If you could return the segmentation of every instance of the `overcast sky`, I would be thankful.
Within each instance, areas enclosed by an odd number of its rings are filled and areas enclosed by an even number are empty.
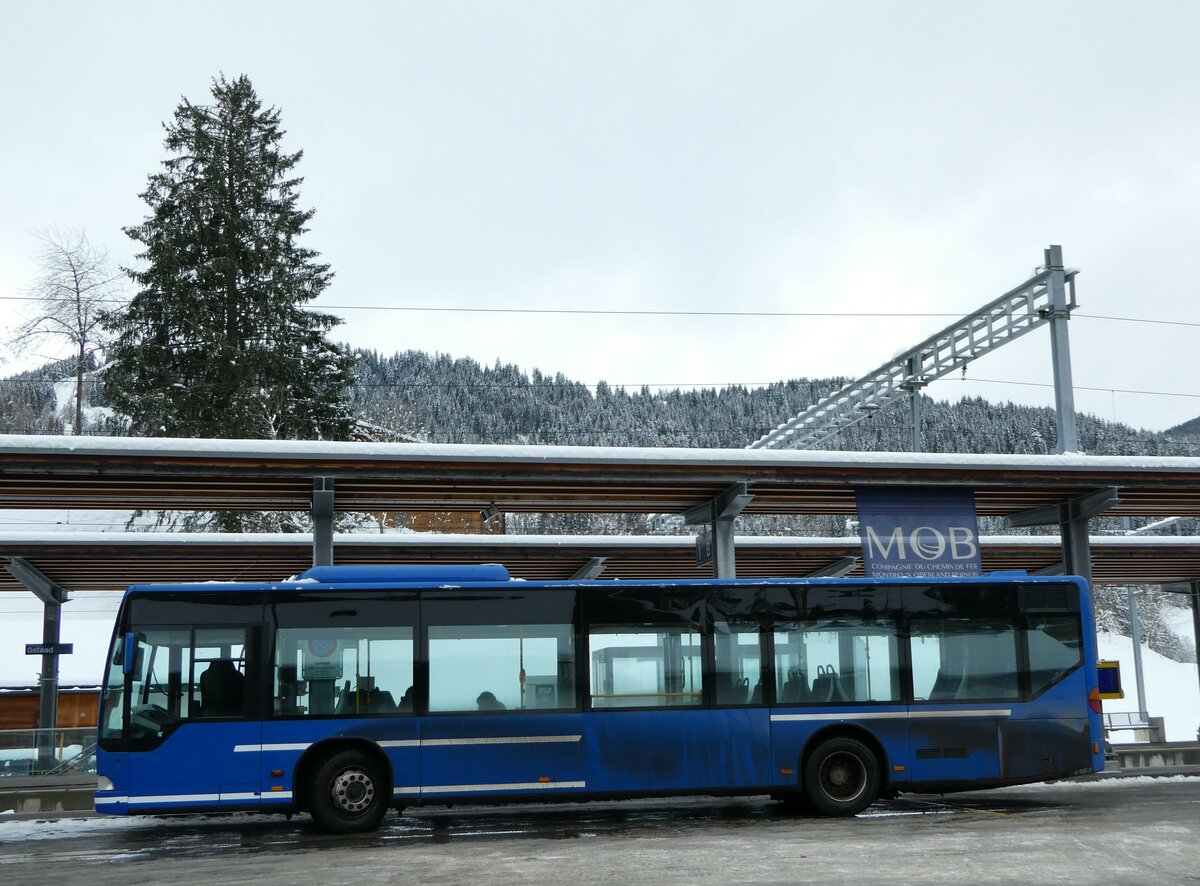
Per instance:
[[[303,149],[301,200],[318,211],[306,244],[322,253],[338,276],[318,303],[327,306],[714,311],[968,313],[1029,277],[1049,243],[1062,244],[1068,266],[1079,268],[1079,314],[1175,321],[1183,326],[1077,317],[1069,324],[1076,384],[1079,409],[1159,431],[1200,414],[1195,358],[1200,349],[1200,51],[1200,5],[1189,3],[496,3],[9,3],[0,4],[0,317],[8,322],[35,269],[33,231],[46,225],[83,229],[124,265],[133,262],[133,244],[120,231],[146,214],[138,195],[165,156],[161,128],[183,96],[205,103],[214,75],[248,73],[265,104],[281,108],[287,148]],[[616,384],[717,385],[865,373],[949,323],[951,318],[739,318],[437,313],[344,309],[339,339],[388,353],[413,347]],[[930,395],[1051,404],[1049,337],[1042,331],[929,388]]]

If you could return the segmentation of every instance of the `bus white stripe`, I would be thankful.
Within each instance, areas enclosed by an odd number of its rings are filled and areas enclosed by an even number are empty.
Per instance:
[[[852,719],[856,720],[865,719],[905,719],[910,715],[902,710],[897,712],[876,712],[816,714],[782,714],[772,715],[770,719],[774,722],[799,721],[816,721]]]
[[[582,734],[574,735],[526,736],[495,737],[430,739],[424,739],[419,743],[423,746],[491,745],[498,744],[570,743],[582,741]]]
[[[440,793],[543,790],[552,789],[586,789],[586,781],[559,781],[555,782],[537,782],[447,785],[394,787],[393,795],[414,795],[424,793],[431,794]],[[131,805],[156,805],[180,803],[212,803],[226,801],[260,800],[264,801],[292,799],[292,791],[282,792],[270,792],[262,794],[246,793],[224,795],[212,794],[168,795],[132,797],[97,798],[96,804],[112,804],[125,802]]]
[[[1010,717],[1012,713],[1011,709],[968,710],[873,712],[858,712],[803,714],[772,714],[771,722],[854,720],[887,719],[914,719],[980,717],[994,716],[999,717]]]
[[[107,798],[98,798],[94,801],[98,804],[105,804],[125,802],[131,805],[143,805],[186,802],[195,803],[206,803],[227,801],[250,801],[263,799],[284,798],[291,798],[292,792],[275,792],[261,795],[254,792],[241,792],[226,794],[202,794],[146,796]]]
[[[588,786],[588,782],[510,782],[499,784],[447,784],[429,785],[424,788],[409,786],[392,790],[393,795],[436,794],[471,794],[483,791],[525,791],[582,789]],[[96,797],[96,803],[127,803],[131,806],[160,806],[165,803],[215,803],[223,801],[235,801],[256,800],[267,802],[273,800],[292,800],[292,791],[270,791],[265,794],[167,794],[149,797]]]
[[[305,743],[252,744],[235,745],[234,752],[285,751],[296,750],[304,750],[311,746],[311,742]]]
[[[385,748],[481,745],[555,743],[573,743],[582,741],[582,734],[568,735],[478,737],[411,740],[385,740],[377,742],[379,746]],[[302,751],[310,747],[312,743],[284,743],[256,745],[252,744],[243,744],[235,745],[234,752],[284,751]]]
[[[528,790],[576,788],[581,789],[586,787],[586,781],[561,781],[559,782],[537,782],[515,783],[424,786],[419,789],[421,794],[436,793],[469,792],[503,791],[508,790]]]
[[[167,795],[131,797],[127,800],[130,805],[144,805],[170,803],[199,802],[219,802],[220,794],[193,794],[191,795]]]
[[[933,711],[921,711],[911,712],[910,716],[914,718],[933,718],[987,716],[1010,717],[1012,713],[1011,709],[985,709],[981,710],[955,710]]]

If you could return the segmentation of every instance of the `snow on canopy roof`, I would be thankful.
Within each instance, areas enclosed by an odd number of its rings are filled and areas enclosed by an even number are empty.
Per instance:
[[[671,536],[517,535],[487,535],[436,533],[366,533],[342,533],[334,535],[334,547],[340,544],[388,547],[423,546],[460,546],[508,548],[547,546],[628,547],[679,547],[695,545],[695,536],[691,534]],[[0,547],[7,545],[154,546],[310,546],[312,535],[301,533],[177,533],[170,532],[0,531]],[[836,547],[859,548],[862,540],[857,536],[813,537],[785,536],[738,536],[734,537],[738,547]],[[1091,535],[1089,543],[1094,546],[1200,547],[1200,536],[1148,535]],[[980,535],[980,542],[985,546],[1057,547],[1061,545],[1059,533],[1035,535]]]
[[[67,453],[77,455],[212,457],[224,459],[298,458],[305,459],[446,461],[451,462],[486,462],[499,461],[553,464],[652,464],[664,466],[795,467],[846,464],[871,468],[953,467],[1051,469],[1067,471],[1108,470],[1200,471],[1200,457],[1105,456],[1068,453],[1053,455],[1027,455],[787,450],[709,449],[682,448],[382,443],[319,441],[284,441],[103,437],[74,437],[43,435],[0,435],[0,455]]]

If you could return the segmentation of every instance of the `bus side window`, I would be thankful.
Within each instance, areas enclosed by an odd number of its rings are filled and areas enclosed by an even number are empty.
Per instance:
[[[574,707],[574,630],[571,624],[434,625],[428,627],[429,673],[429,711],[468,711],[554,710]]]
[[[1025,631],[1029,657],[1031,694],[1035,696],[1050,687],[1082,662],[1082,642],[1079,616],[1074,614],[1041,616]]]
[[[941,619],[914,619],[912,623],[912,666],[914,698],[918,700],[959,702],[994,699],[1014,699],[1018,697],[1016,642],[1015,626],[1011,622],[998,619],[945,618]]]
[[[642,624],[592,628],[590,632],[591,662],[591,700],[593,708],[697,706],[703,703],[702,691],[701,635],[698,630],[670,625]]]
[[[194,641],[191,651],[191,671],[193,684],[191,688],[191,716],[205,718],[226,718],[243,716],[245,703],[244,674],[248,629],[240,626],[222,628],[197,628],[194,632]]]
[[[277,631],[274,688],[275,716],[285,717],[338,715],[348,717],[412,713],[411,690],[414,680],[414,630],[411,626],[363,624],[343,627],[282,627]],[[397,706],[394,696],[408,686],[408,707]]]
[[[853,702],[895,702],[901,699],[898,641],[895,621],[878,616],[848,616],[839,618],[776,622],[774,639],[777,701],[782,704],[833,704]]]
[[[754,688],[760,687],[762,674],[759,629],[757,624],[732,624],[719,616],[714,623],[715,673],[715,700],[717,705],[742,705],[752,703]]]

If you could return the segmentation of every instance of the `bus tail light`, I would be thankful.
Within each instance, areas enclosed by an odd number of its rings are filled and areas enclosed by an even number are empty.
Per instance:
[[[1088,704],[1092,711],[1098,714],[1102,714],[1102,703],[1101,701],[1099,687],[1093,687],[1089,693],[1088,698]]]

